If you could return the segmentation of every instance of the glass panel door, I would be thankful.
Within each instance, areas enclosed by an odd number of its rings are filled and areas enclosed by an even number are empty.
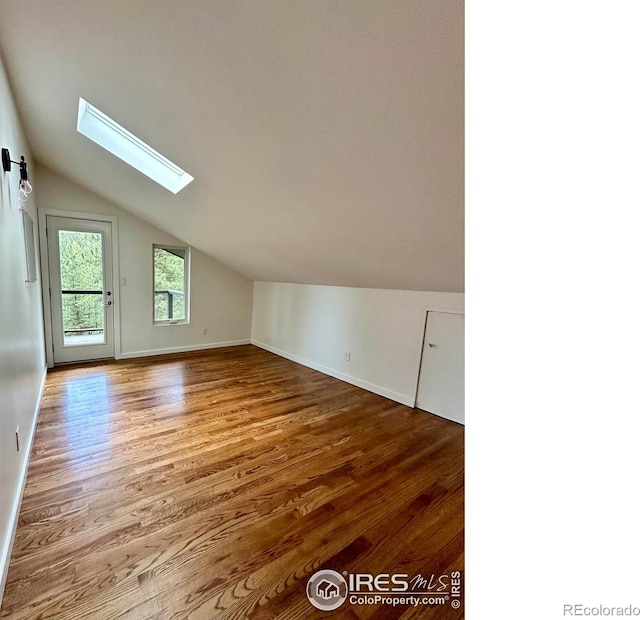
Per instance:
[[[85,346],[105,343],[104,323],[105,324],[103,256],[103,233],[59,230],[60,273],[62,301],[62,314],[64,346]]]
[[[47,216],[47,234],[51,296],[52,337],[54,353],[54,363],[69,362],[114,357],[113,318],[115,297],[112,293],[112,268],[111,223],[98,221]]]

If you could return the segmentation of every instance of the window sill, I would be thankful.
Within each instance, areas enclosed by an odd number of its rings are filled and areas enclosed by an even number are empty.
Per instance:
[[[187,320],[178,320],[176,321],[154,321],[153,326],[156,327],[172,326],[183,325],[189,325],[191,321]]]

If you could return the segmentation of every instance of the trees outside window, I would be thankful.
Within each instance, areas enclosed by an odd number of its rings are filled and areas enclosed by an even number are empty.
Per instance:
[[[188,311],[189,249],[185,247],[164,246],[154,245],[153,249],[154,267],[154,323],[188,322]]]

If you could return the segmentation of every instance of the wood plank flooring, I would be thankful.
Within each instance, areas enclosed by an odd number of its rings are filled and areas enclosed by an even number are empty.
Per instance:
[[[426,576],[463,571],[463,427],[390,401],[249,345],[198,353],[55,369],[47,379],[2,607],[2,617],[17,620],[194,619],[276,619],[336,618],[353,619],[464,618],[463,608],[449,604],[419,607],[345,604],[331,614],[313,608],[304,593],[308,578],[321,567],[352,573],[401,573]]]

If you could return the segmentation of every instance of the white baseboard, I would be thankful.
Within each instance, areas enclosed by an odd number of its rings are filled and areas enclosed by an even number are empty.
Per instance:
[[[243,340],[240,340],[192,345],[180,347],[175,347],[159,349],[147,350],[120,353],[117,359],[127,359],[168,354],[173,353],[178,353],[203,350],[243,345],[252,344],[248,338]]]
[[[297,356],[289,353],[256,340],[252,339],[250,343],[275,354],[323,373],[351,384],[384,397],[389,399],[411,407],[415,407],[415,398],[401,394],[383,387],[349,375],[336,370]]]
[[[45,364],[35,407],[32,424],[23,447],[23,461],[19,476],[18,483],[12,506],[8,525],[8,529],[4,536],[4,541],[0,558],[0,604],[1,604],[7,577],[11,554],[15,537],[21,505],[30,459],[39,413],[47,375],[47,368]]]

